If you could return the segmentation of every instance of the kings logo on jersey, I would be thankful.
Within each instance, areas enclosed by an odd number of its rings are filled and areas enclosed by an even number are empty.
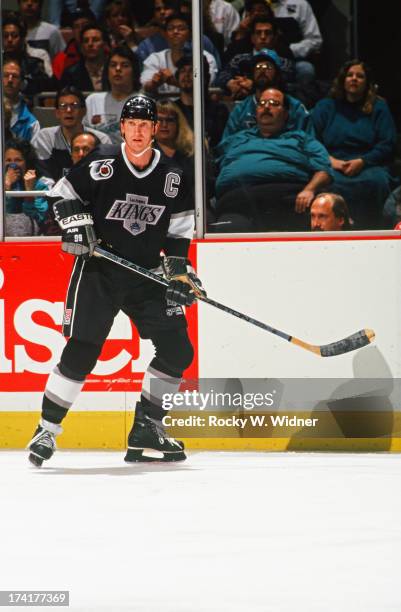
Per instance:
[[[90,170],[90,176],[95,180],[102,180],[109,179],[113,175],[114,169],[112,165],[115,159],[105,159],[103,160],[98,160],[94,161],[89,164]]]
[[[146,230],[146,225],[156,225],[165,209],[165,206],[160,206],[148,204],[148,196],[132,194],[126,194],[126,200],[116,200],[105,217],[110,220],[119,221],[123,221],[123,227],[133,235],[138,235]]]

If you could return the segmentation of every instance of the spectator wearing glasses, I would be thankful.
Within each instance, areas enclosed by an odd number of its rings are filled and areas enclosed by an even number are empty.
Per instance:
[[[236,102],[230,114],[224,132],[223,139],[241,130],[250,128],[256,126],[256,108],[262,92],[269,87],[276,87],[280,89],[284,89],[284,84],[281,69],[281,60],[273,50],[264,49],[252,57],[251,65],[253,66],[251,74],[252,86],[252,93],[241,101]],[[287,94],[287,98],[289,106],[288,111],[289,113],[287,125],[288,129],[300,129],[314,136],[315,135],[313,123],[311,115],[300,101],[296,98]]]
[[[29,141],[40,131],[40,124],[34,115],[30,112],[21,92],[24,78],[20,62],[18,58],[9,54],[5,54],[3,61],[3,87],[4,101],[11,109],[11,117],[9,127],[14,137]]]
[[[144,61],[143,68],[141,75],[141,83],[145,91],[152,94],[179,94],[175,74],[177,67],[177,63],[185,54],[185,45],[190,40],[191,32],[191,21],[187,14],[177,13],[169,16],[166,20],[166,37],[168,44],[168,49],[159,52],[153,53]],[[206,51],[203,52],[209,64],[210,73],[212,85],[217,73],[217,66],[216,61],[212,55]]]
[[[127,46],[114,48],[106,63],[105,69],[106,79],[105,91],[89,95],[86,101],[87,112],[84,120],[84,124],[107,134],[113,143],[121,143],[120,120],[122,109],[128,97],[139,90],[139,77],[140,73],[139,62],[136,56]]]
[[[56,101],[55,115],[60,125],[41,129],[33,139],[32,144],[44,169],[46,169],[46,175],[56,181],[63,177],[72,165],[71,154],[71,145],[72,139],[75,135],[84,131],[91,132],[104,144],[110,144],[111,140],[108,136],[90,127],[84,127],[82,121],[86,111],[85,99],[82,93],[76,88],[72,86],[63,89],[57,94]]]
[[[193,163],[194,141],[193,132],[183,114],[174,102],[168,100],[158,101],[157,105],[159,128],[156,134],[156,143],[166,156],[178,163],[182,167],[187,169],[191,168],[190,174],[193,175],[192,165]]]
[[[189,125],[184,115],[177,104],[169,100],[159,100],[157,104],[159,128],[156,134],[156,144],[166,156],[175,162],[183,169],[189,185],[194,189],[194,138],[193,131]],[[214,193],[214,168],[207,147],[205,147],[206,177],[207,202]]]
[[[275,56],[279,59],[275,63],[280,67],[282,79],[286,83],[292,83],[295,79],[295,66],[293,56],[289,48],[282,44],[278,45],[277,27],[274,18],[270,17],[257,15],[254,19],[251,25],[251,31],[249,41],[247,45],[242,41],[238,48],[242,47],[242,50],[233,56],[220,73],[217,79],[216,84],[224,89],[235,100],[242,99],[251,93],[252,85],[252,79],[251,75],[254,64],[253,60],[255,56],[267,51],[274,51]]]
[[[64,70],[60,83],[60,89],[69,86],[74,86],[84,92],[101,91],[105,90],[105,85],[104,66],[108,52],[108,39],[107,35],[102,28],[94,23],[90,23],[82,28],[80,36],[80,52],[82,57],[78,63]]]
[[[220,167],[216,185],[218,220],[214,229],[221,231],[245,231],[306,230],[310,221],[306,213],[317,193],[331,181],[332,173],[327,151],[317,140],[300,130],[287,130],[289,101],[283,92],[270,87],[261,94],[256,111],[257,125],[253,128],[242,131],[222,141],[217,148],[218,160]]]
[[[179,12],[184,13],[185,4],[179,0],[155,0],[155,16],[153,23],[158,24],[156,31],[149,36],[142,40],[135,51],[136,54],[143,63],[149,55],[155,52],[162,51],[168,48],[168,42],[166,37],[165,24],[167,18],[174,13]],[[214,43],[208,35],[203,35],[203,45],[204,49],[213,55],[219,68],[221,67],[221,61],[219,53]],[[191,53],[192,41],[186,42],[186,50]],[[207,27],[207,32],[211,35],[212,23],[208,29]],[[190,13],[186,13],[190,18]],[[219,36],[216,31],[216,36]],[[205,26],[204,30],[206,34]]]

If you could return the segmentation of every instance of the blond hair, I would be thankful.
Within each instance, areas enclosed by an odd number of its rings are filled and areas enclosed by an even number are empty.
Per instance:
[[[180,108],[173,102],[169,100],[161,100],[157,102],[157,109],[158,113],[162,112],[175,115],[177,119],[177,135],[174,144],[176,150],[188,157],[193,156],[194,152],[194,134]]]

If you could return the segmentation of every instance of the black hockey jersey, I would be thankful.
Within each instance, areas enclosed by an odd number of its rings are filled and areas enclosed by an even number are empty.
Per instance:
[[[194,229],[194,207],[193,190],[181,168],[172,162],[158,150],[154,150],[152,160],[148,167],[141,171],[134,167],[127,158],[125,151],[125,142],[120,146],[101,146],[72,168],[68,175],[59,180],[50,192],[52,197],[68,199],[78,199],[87,204],[94,218],[95,231],[103,246],[142,266],[153,269],[160,264],[160,254],[162,250],[168,255],[187,256],[188,248]]]

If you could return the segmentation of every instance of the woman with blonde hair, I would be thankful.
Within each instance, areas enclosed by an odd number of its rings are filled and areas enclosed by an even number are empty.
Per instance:
[[[185,116],[178,106],[173,102],[167,99],[158,101],[157,105],[159,128],[156,134],[156,141],[157,145],[167,157],[174,160],[183,170],[186,178],[194,189],[194,135]],[[206,200],[209,217],[210,212],[209,207],[210,198],[214,195],[214,170],[212,161],[208,152],[206,142],[205,147],[206,179]]]
[[[188,161],[192,164],[194,148],[194,138],[193,133],[183,113],[175,103],[169,100],[162,100],[157,102],[158,120],[160,125],[156,137],[157,144],[166,156],[186,165]]]
[[[312,117],[317,137],[325,146],[329,153],[334,175],[334,182],[331,187],[331,191],[338,193],[344,197],[348,203],[356,229],[378,228],[381,223],[381,218],[384,202],[395,185],[389,171],[389,165],[393,159],[396,140],[396,130],[391,113],[385,101],[377,95],[376,86],[368,66],[357,58],[344,64],[338,74],[328,97],[318,102],[312,112]]]

